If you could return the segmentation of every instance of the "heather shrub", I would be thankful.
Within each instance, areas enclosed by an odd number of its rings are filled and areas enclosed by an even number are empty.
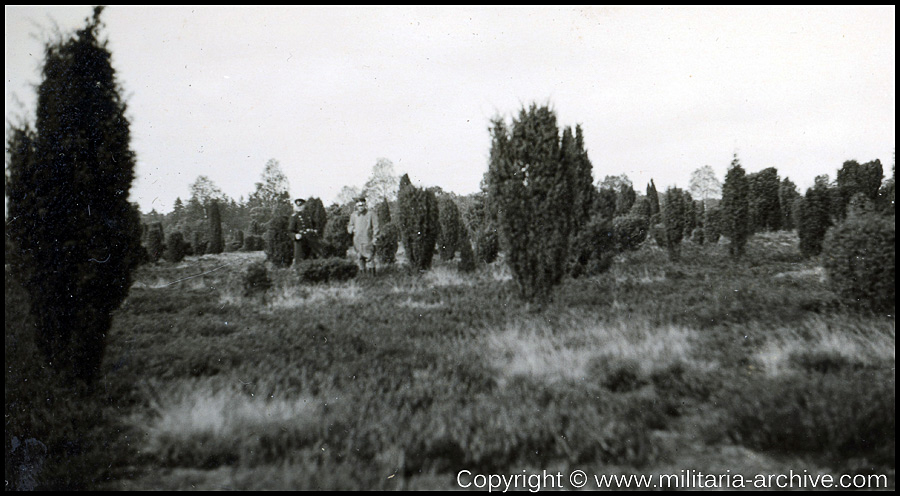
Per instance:
[[[168,261],[174,263],[182,261],[186,255],[187,245],[181,232],[173,232],[175,233],[170,233],[166,241],[165,258]]]
[[[893,466],[895,454],[895,396],[894,379],[890,370],[845,370],[838,373],[805,372],[783,375],[771,378],[758,377],[754,380],[732,384],[721,393],[718,403],[726,409],[724,433],[734,441],[757,450],[799,454],[805,453],[825,455],[839,461],[856,456],[863,456],[876,463]]]
[[[877,311],[892,313],[895,305],[895,224],[893,216],[888,217],[873,213],[867,213],[863,210],[855,211],[851,202],[851,209],[845,221],[829,230],[824,243],[823,261],[831,287],[850,305],[864,307]]]
[[[255,262],[248,265],[242,272],[241,280],[244,297],[259,296],[264,302],[267,291],[272,287],[273,283],[263,262]]]
[[[354,263],[343,258],[334,257],[322,259],[310,259],[299,262],[296,268],[301,281],[311,283],[335,281],[343,281],[351,279],[357,275],[358,270],[358,266]]]
[[[641,215],[632,214],[616,217],[613,221],[613,227],[616,250],[620,252],[636,250],[646,238],[649,225],[648,220],[649,216],[645,217]]]

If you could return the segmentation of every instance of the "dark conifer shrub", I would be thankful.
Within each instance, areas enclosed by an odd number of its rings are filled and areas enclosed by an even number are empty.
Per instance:
[[[192,235],[192,239],[193,255],[200,256],[206,254],[207,242],[204,237],[200,230],[195,230]]]
[[[440,231],[438,237],[437,244],[442,261],[451,260],[454,258],[461,232],[464,227],[455,201],[448,196],[443,196],[438,199]]]
[[[873,202],[878,198],[878,194],[883,178],[883,168],[880,160],[876,160],[862,164],[852,160],[844,162],[843,166],[837,171],[835,198],[838,203],[838,219],[843,219],[850,201],[856,194],[861,193]]]
[[[266,257],[275,267],[287,267],[291,265],[293,261],[293,236],[288,230],[289,218],[284,215],[274,215],[269,222],[264,238]]]
[[[669,258],[674,261],[680,259],[681,242],[684,236],[687,208],[684,192],[680,189],[671,187],[667,189],[664,207],[663,208],[663,222],[665,227],[666,239],[666,246],[669,254]]]
[[[661,248],[666,248],[667,246],[666,230],[663,221],[662,213],[651,215],[649,232],[649,236],[652,237],[657,246]]]
[[[491,223],[476,232],[475,245],[477,260],[487,264],[493,263],[499,257],[499,237],[496,229]]]
[[[650,212],[651,216],[660,213],[660,205],[657,191],[654,183],[652,179],[651,180],[647,187],[647,194],[646,192],[647,199],[650,205]]]
[[[265,231],[261,223],[254,219],[250,221],[249,228],[249,234],[255,236],[262,236]]]
[[[746,175],[736,155],[735,156],[727,173],[723,186],[722,193],[720,224],[720,233],[729,238],[729,252],[732,257],[738,258],[743,255],[747,241],[751,233],[749,223],[749,187]]]
[[[245,236],[244,242],[241,249],[246,252],[261,251],[265,249],[265,242],[261,236],[251,235]]]
[[[345,257],[350,246],[352,246],[352,235],[348,233],[347,229],[349,224],[350,214],[349,210],[333,204],[327,211],[327,220],[322,239],[322,246],[325,257]]]
[[[706,219],[705,207],[703,201],[694,201],[695,222],[696,226],[691,235],[691,241],[699,245],[704,244],[706,236],[706,227],[705,223]]]
[[[460,254],[460,259],[458,267],[461,272],[470,272],[476,269],[475,257],[468,234],[468,230],[465,226],[461,226],[461,234],[458,243]]]
[[[781,211],[781,229],[786,230],[794,230],[796,227],[796,220],[794,217],[794,205],[800,196],[794,183],[789,178],[784,178],[779,187],[779,203]]]
[[[234,239],[230,246],[232,251],[236,251],[240,250],[243,246],[244,242],[244,232],[241,230],[237,230],[235,233]]]
[[[651,209],[650,201],[646,198],[641,198],[640,200],[636,201],[633,205],[629,215],[633,215],[644,218],[646,223],[649,225],[649,220],[652,214]]]
[[[600,275],[611,267],[616,252],[615,247],[616,242],[612,221],[599,214],[595,214],[575,238],[571,248],[572,256],[570,257],[569,274],[573,277]]]
[[[6,183],[8,214],[7,235],[11,241],[16,262],[11,268],[30,296],[30,311],[35,320],[36,340],[49,365],[69,378],[74,377],[90,383],[97,377],[113,312],[126,297],[141,253],[139,213],[128,201],[135,165],[135,154],[130,148],[129,123],[106,43],[98,39],[102,7],[96,7],[86,26],[72,36],[46,46],[42,80],[39,86],[35,127],[13,128],[9,141],[9,161]]]
[[[798,222],[799,248],[801,253],[806,257],[820,255],[828,228],[832,225],[831,216],[832,196],[828,184],[818,177],[815,185],[807,190],[805,197],[799,202]]]
[[[615,191],[607,188],[599,188],[594,196],[593,211],[594,215],[599,215],[609,220],[614,218],[616,210],[616,201],[617,195]]]
[[[167,261],[175,263],[183,260],[186,254],[186,246],[187,244],[184,240],[182,233],[178,232],[174,232],[169,234],[166,241],[165,258]]]
[[[327,212],[320,198],[316,197],[310,197],[304,205],[304,209],[311,221],[312,227],[321,238],[324,234],[325,228],[327,224],[328,216]]]
[[[773,231],[781,229],[782,213],[780,202],[780,193],[781,185],[777,169],[770,167],[747,176],[749,189],[750,228],[751,232],[768,231]]]
[[[147,233],[146,250],[148,257],[148,261],[155,263],[163,256],[165,250],[164,235],[163,228],[161,223],[154,223],[148,226]]]
[[[400,179],[398,195],[398,225],[406,254],[412,267],[421,271],[428,270],[431,266],[438,234],[440,229],[438,204],[433,192],[412,186],[407,174]]]
[[[208,217],[209,223],[209,243],[206,252],[212,254],[221,254],[224,250],[224,237],[222,227],[220,207],[217,200],[212,200],[209,206],[209,213]]]
[[[551,291],[559,283],[568,269],[568,248],[574,213],[570,205],[574,184],[573,165],[576,157],[569,156],[571,133],[564,133],[561,141],[555,113],[547,107],[539,107],[533,104],[529,109],[522,109],[510,127],[499,118],[492,123],[492,142],[488,175],[490,202],[497,205],[499,213],[499,226],[507,261],[522,297],[528,301],[548,299]]]
[[[380,234],[377,241],[376,248],[376,254],[378,261],[384,264],[391,264],[395,262],[399,244],[399,229],[396,224],[391,221],[386,224],[381,224],[380,229]]]
[[[704,233],[705,241],[712,244],[717,244],[721,236],[721,209],[718,207],[710,207],[706,209],[704,219]]]

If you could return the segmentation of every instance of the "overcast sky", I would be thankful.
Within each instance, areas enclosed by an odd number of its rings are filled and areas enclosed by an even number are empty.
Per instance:
[[[820,174],[834,175],[844,160],[881,160],[889,177],[895,143],[895,7],[620,7],[110,7],[102,14],[112,59],[130,108],[132,146],[139,160],[131,197],[144,210],[170,211],[176,197],[189,198],[188,185],[200,175],[206,175],[232,198],[248,197],[270,157],[277,159],[288,176],[293,197],[317,196],[329,204],[344,185],[363,186],[379,156],[389,159],[417,185],[438,187],[461,194],[476,192],[487,166],[490,145],[489,120],[496,115],[510,117],[532,102],[551,104],[561,126],[581,124],[597,182],[607,175],[627,174],[641,194],[652,177],[659,189],[688,186],[691,170],[710,164],[722,180],[735,151],[749,173],[773,166],[804,189]],[[20,115],[34,120],[35,84],[39,83],[43,41],[55,22],[66,34],[83,25],[91,7],[5,7],[5,83],[7,123]]]

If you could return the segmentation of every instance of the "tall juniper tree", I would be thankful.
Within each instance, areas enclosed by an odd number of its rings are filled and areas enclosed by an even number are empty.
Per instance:
[[[436,243],[440,228],[438,203],[432,191],[413,186],[407,174],[403,174],[399,182],[398,193],[398,224],[402,241],[411,267],[422,272],[431,268]]]
[[[209,244],[207,248],[207,253],[214,254],[221,254],[224,250],[224,238],[222,226],[221,213],[218,200],[211,200],[209,207],[208,222]]]
[[[97,7],[85,27],[66,39],[47,44],[41,82],[39,86],[35,128],[25,125],[12,131],[9,141],[10,150],[6,191],[8,198],[7,234],[13,246],[13,268],[30,297],[30,309],[36,323],[36,340],[49,365],[66,376],[93,382],[99,372],[112,313],[126,297],[141,250],[139,213],[128,200],[135,167],[135,154],[130,148],[129,121],[106,43],[98,39],[102,7]]]
[[[652,216],[660,213],[660,206],[658,194],[653,179],[651,179],[647,187],[646,191],[646,195],[649,202],[650,208],[650,216]]]
[[[747,241],[750,235],[750,227],[748,223],[749,211],[749,187],[746,174],[735,154],[725,178],[725,182],[722,189],[721,213],[720,219],[721,233],[729,238],[729,252],[732,257],[738,258],[743,255]]]
[[[527,300],[538,300],[548,297],[551,289],[560,282],[566,270],[570,230],[574,213],[570,206],[573,188],[572,160],[565,153],[573,148],[566,140],[571,139],[571,133],[565,133],[561,142],[555,113],[547,107],[533,104],[527,110],[523,108],[510,125],[500,119],[495,119],[491,128],[492,140],[488,175],[490,201],[498,206],[500,231],[507,251],[507,261],[522,296]]]

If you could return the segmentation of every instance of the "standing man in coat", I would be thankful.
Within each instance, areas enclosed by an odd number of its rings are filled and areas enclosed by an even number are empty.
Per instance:
[[[320,254],[320,247],[318,237],[318,232],[313,228],[313,224],[309,214],[304,207],[306,202],[303,198],[294,199],[295,211],[290,219],[288,229],[293,234],[294,244],[294,248],[293,265],[295,268],[300,261],[311,258],[317,258]]]
[[[363,196],[356,198],[356,211],[351,214],[347,230],[353,237],[353,242],[358,258],[358,265],[363,274],[369,273],[374,276],[376,272],[375,259],[375,248],[380,231],[379,226],[379,221],[375,212],[367,208],[366,198]],[[367,264],[370,264],[370,272],[367,272]]]

